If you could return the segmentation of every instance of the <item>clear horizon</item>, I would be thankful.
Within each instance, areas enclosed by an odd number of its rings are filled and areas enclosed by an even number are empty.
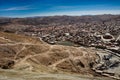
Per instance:
[[[52,16],[61,15],[59,16],[63,15],[74,16],[91,15],[98,15],[107,14],[111,14],[115,15],[120,14],[120,0],[100,0],[102,1],[98,0],[68,0],[70,1],[66,0],[0,0],[0,17],[25,17],[42,16]]]

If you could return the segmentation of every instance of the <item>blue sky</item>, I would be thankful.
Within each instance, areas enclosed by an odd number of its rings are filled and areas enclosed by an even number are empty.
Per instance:
[[[106,14],[120,14],[120,0],[0,0],[0,16],[5,17],[22,17],[39,16],[46,16],[63,15],[73,15],[71,16],[78,15],[76,16],[81,15],[89,15]]]

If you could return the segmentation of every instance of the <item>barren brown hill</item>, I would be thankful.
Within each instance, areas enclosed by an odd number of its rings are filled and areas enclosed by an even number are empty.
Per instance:
[[[46,43],[45,43],[38,38],[29,37],[23,36],[7,33],[0,32],[0,67],[4,69],[8,69],[10,68],[22,70],[27,70],[41,72],[53,72],[58,71],[74,73],[89,74],[95,75],[94,71],[92,71],[93,65],[94,67],[99,59],[99,58],[93,50],[86,48],[74,47],[58,45],[50,45]]]

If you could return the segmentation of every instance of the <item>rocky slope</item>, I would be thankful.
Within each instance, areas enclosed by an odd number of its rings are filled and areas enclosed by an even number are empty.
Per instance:
[[[57,45],[48,45],[48,44],[43,42],[38,38],[33,38],[22,36],[17,35],[13,34],[0,32],[0,67],[4,69],[8,69],[11,68],[27,70],[36,71],[43,71],[49,69],[47,70],[61,71],[68,72],[89,74],[94,73],[91,69],[96,63],[98,59],[98,57],[95,52],[90,49],[81,48],[65,46]]]
[[[96,53],[96,51],[89,48],[77,47],[68,46],[56,45],[50,45],[44,42],[39,38],[35,37],[28,37],[20,35],[16,35],[16,34],[0,32],[0,68],[5,69],[10,69],[26,71],[34,72],[55,73],[73,73],[82,75],[97,76],[101,76],[102,72],[97,71],[96,69],[98,68],[100,62],[102,62],[99,60],[105,61],[103,60],[102,60],[100,56],[101,54]],[[113,58],[112,62],[114,60],[114,56]],[[104,76],[108,76],[110,75],[106,75]],[[104,65],[103,63],[102,65]],[[100,70],[99,68],[98,70]],[[104,74],[106,74],[105,72]]]

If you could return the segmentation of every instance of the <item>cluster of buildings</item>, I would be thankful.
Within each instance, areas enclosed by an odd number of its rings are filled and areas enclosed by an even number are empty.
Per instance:
[[[114,27],[114,29],[111,25],[110,27],[101,25],[99,23],[98,25],[94,24],[95,25],[91,24],[86,24],[88,25],[81,23],[80,24],[68,25],[62,25],[46,27],[41,27],[35,26],[31,27],[23,32],[23,34],[27,35],[28,36],[34,36],[42,38],[42,40],[46,42],[51,44],[55,44],[60,41],[70,41],[70,42],[85,46],[92,46],[102,48],[113,48],[117,50],[120,49],[120,34],[118,33],[114,35],[112,30],[116,30],[120,31],[119,26],[118,27]]]

